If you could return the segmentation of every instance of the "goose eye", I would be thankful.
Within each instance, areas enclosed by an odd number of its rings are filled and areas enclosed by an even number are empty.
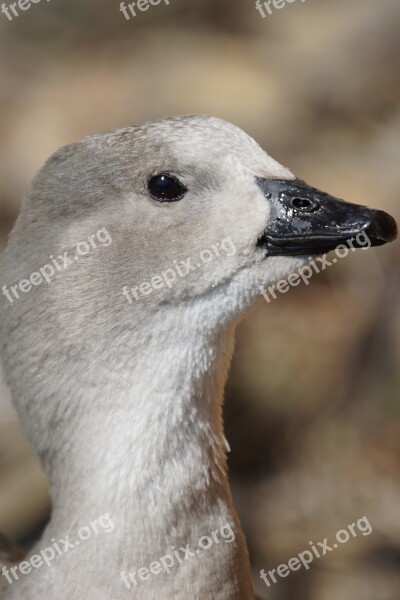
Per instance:
[[[291,206],[295,209],[304,212],[314,212],[320,208],[320,202],[306,198],[296,197],[291,200]]]
[[[151,177],[148,181],[148,191],[152,198],[162,202],[172,202],[181,199],[187,191],[187,188],[175,177],[171,175],[163,173],[161,173]]]

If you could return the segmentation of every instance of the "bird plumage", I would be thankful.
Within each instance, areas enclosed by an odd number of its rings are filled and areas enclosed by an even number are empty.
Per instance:
[[[24,429],[42,463],[49,482],[53,503],[52,519],[34,553],[67,535],[76,540],[77,530],[107,512],[115,526],[109,534],[96,535],[58,558],[51,567],[40,567],[7,587],[6,599],[46,599],[147,600],[253,600],[246,545],[229,489],[222,419],[223,391],[233,350],[235,324],[260,294],[260,289],[305,265],[306,256],[271,256],[257,244],[269,221],[272,207],[256,178],[294,181],[294,175],[267,155],[248,135],[232,125],[211,117],[180,117],[92,136],[56,152],[39,172],[25,200],[2,260],[2,276],[10,285],[28,277],[59,254],[73,257],[55,276],[9,302],[4,296],[1,308],[2,349],[8,385]],[[178,546],[197,548],[199,539],[229,524],[236,535],[231,543],[216,543],[200,555],[127,588],[121,574],[137,572]],[[149,177],[165,172],[177,178],[188,191],[184,198],[174,202],[157,202],[148,192]],[[84,255],[77,253],[78,245],[91,239],[99,242]],[[180,275],[175,267],[189,259],[197,266]],[[159,283],[167,269],[176,269],[173,284]],[[147,289],[139,298],[123,296],[125,288]],[[110,243],[101,244],[97,232],[107,232]],[[229,240],[231,251],[222,252],[222,240]]]

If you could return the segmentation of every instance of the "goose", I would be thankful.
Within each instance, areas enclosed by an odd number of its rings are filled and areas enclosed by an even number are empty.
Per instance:
[[[232,124],[211,116],[182,116],[92,135],[56,151],[37,174],[22,206],[2,258],[1,347],[6,379],[22,426],[47,476],[53,505],[50,521],[31,556],[69,539],[71,543],[49,566],[36,559],[9,577],[4,599],[90,600],[254,600],[245,539],[233,503],[227,475],[226,455],[229,448],[223,432],[222,410],[223,392],[233,351],[235,326],[267,286],[303,267],[309,260],[352,238],[354,247],[361,246],[359,235],[367,235],[373,246],[396,239],[396,222],[385,212],[343,202],[308,185],[274,160],[248,135]],[[113,528],[83,541],[76,533],[106,514]],[[157,566],[168,554],[174,561],[167,569]]]

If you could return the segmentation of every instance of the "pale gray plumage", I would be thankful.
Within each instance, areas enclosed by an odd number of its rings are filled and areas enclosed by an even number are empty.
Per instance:
[[[49,480],[54,507],[52,518],[38,549],[69,533],[72,539],[79,527],[107,512],[116,526],[111,534],[96,536],[58,559],[51,568],[41,567],[9,586],[5,599],[92,600],[253,600],[244,536],[234,510],[226,474],[226,451],[221,414],[223,390],[233,349],[234,324],[260,293],[260,288],[298,269],[305,261],[304,257],[269,256],[256,243],[269,221],[270,207],[254,178],[293,180],[293,174],[270,158],[251,138],[234,126],[212,117],[180,117],[92,136],[57,151],[39,172],[24,203],[2,260],[2,281],[11,284],[29,276],[53,256],[64,251],[105,227],[113,242],[70,265],[50,283],[35,287],[12,304],[2,297],[1,318],[2,348],[8,384],[24,429],[41,461]],[[129,590],[122,584],[119,573],[135,571],[164,555],[173,546],[196,546],[199,538],[228,522],[235,526],[235,542],[216,544],[201,556],[181,564],[170,574],[159,574]],[[178,260],[196,256],[229,236],[236,252],[208,263],[129,305],[121,289],[150,280]],[[160,204],[150,198],[145,185],[149,176],[157,171],[176,174],[189,190],[184,201]]]

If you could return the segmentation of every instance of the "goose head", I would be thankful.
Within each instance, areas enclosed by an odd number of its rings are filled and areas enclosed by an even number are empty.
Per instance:
[[[89,321],[92,311],[112,306],[116,317],[156,311],[161,308],[198,303],[209,310],[216,324],[230,319],[248,306],[266,285],[286,276],[303,265],[311,255],[324,253],[350,238],[357,247],[360,234],[368,235],[371,245],[383,244],[396,238],[396,223],[384,212],[346,203],[307,185],[274,160],[250,137],[237,127],[219,119],[204,116],[175,118],[89,137],[56,152],[39,173],[23,206],[9,246],[8,276],[15,281],[36,270],[60,249],[76,255],[75,247],[102,229],[104,242],[97,240],[96,249],[69,267],[57,279],[56,284],[39,287],[29,294],[20,293],[21,298],[13,307],[16,314],[18,305],[38,303],[35,294],[58,297],[63,287],[67,297],[74,294],[74,305],[82,308]]]

